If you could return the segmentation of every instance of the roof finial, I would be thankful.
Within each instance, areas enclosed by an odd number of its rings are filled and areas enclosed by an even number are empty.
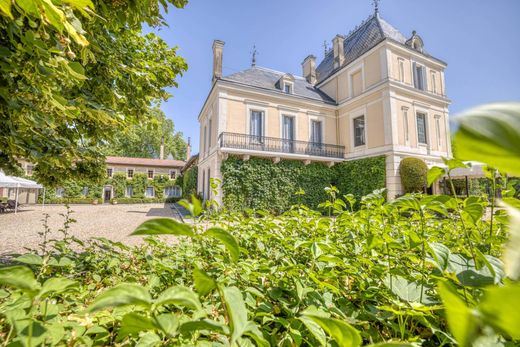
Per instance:
[[[377,14],[379,14],[379,4],[381,0],[373,0],[374,9],[374,13]]]
[[[258,53],[257,48],[256,50],[256,45],[254,45],[253,48],[252,52],[251,50],[252,57],[252,61],[251,66],[254,67],[256,66],[256,56]]]
[[[324,55],[326,56],[328,52],[329,48],[328,47],[328,42],[325,40],[324,39],[323,45],[324,51]]]

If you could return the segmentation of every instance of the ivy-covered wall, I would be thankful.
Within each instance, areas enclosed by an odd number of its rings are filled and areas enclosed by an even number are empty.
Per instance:
[[[182,187],[183,194],[183,198],[189,198],[193,195],[197,196],[197,187],[198,167],[194,166],[184,172],[183,176],[180,176],[178,184]]]
[[[138,173],[134,174],[133,179],[128,179],[125,173],[114,173],[113,176],[100,183],[95,183],[79,180],[71,180],[65,181],[62,185],[64,192],[63,198],[55,197],[54,193],[55,189],[47,189],[47,193],[46,201],[50,203],[90,203],[94,200],[101,202],[103,195],[103,187],[110,184],[113,188],[113,199],[120,203],[145,202],[156,202],[165,201],[164,192],[165,188],[177,186],[177,181],[169,179],[168,175],[156,175],[153,180],[148,179],[146,174]],[[155,194],[155,198],[145,198],[145,191],[147,187],[154,187]],[[127,197],[126,192],[127,186],[132,186],[133,193],[132,197]],[[87,189],[85,196],[85,186]],[[38,197],[41,201],[42,196]]]
[[[276,164],[268,159],[255,158],[245,161],[231,155],[227,160],[224,161],[221,168],[223,180],[222,185],[224,206],[233,210],[239,210],[245,208],[264,209],[282,213],[295,203],[302,203],[314,209],[328,198],[324,189],[330,185],[336,185],[342,194],[352,193],[358,198],[371,192],[376,189],[385,187],[385,157],[377,157],[345,162],[330,168],[324,164],[318,163],[307,165],[300,161],[283,160]],[[300,189],[304,191],[304,195],[295,195]]]

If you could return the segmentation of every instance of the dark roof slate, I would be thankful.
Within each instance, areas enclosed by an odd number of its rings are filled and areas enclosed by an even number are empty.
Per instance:
[[[286,73],[256,66],[221,78],[222,80],[229,81],[246,85],[272,91],[276,91],[280,93],[284,93],[279,86],[279,81]],[[308,82],[303,77],[291,75],[294,77],[294,86],[293,95],[319,101],[330,103],[335,103],[332,99]]]
[[[394,27],[380,17],[379,14],[375,14],[370,17],[344,39],[344,44],[345,60],[344,65],[349,64],[367,52],[382,41],[387,38],[402,44],[406,43],[406,37]],[[317,73],[318,83],[331,75],[334,71],[334,61],[333,52],[331,49],[316,69]]]

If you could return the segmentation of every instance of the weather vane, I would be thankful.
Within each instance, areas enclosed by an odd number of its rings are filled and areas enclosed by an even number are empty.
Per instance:
[[[253,48],[252,52],[251,50],[252,58],[252,62],[251,66],[254,67],[256,66],[256,56],[258,53],[257,48],[256,50],[256,45],[254,45]]]
[[[373,0],[374,10],[377,15],[379,12],[379,4],[381,0]]]
[[[328,44],[326,40],[325,39],[323,43],[324,51],[324,55],[326,56],[328,52]]]

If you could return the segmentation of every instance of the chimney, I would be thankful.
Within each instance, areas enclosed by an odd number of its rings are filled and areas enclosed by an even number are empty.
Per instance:
[[[164,135],[161,140],[160,150],[159,159],[162,160],[164,159]]]
[[[213,45],[213,73],[212,82],[222,77],[222,72],[223,52],[223,47],[225,43],[222,41],[218,40],[214,40]]]
[[[334,62],[334,69],[335,69],[342,66],[345,60],[344,51],[344,37],[338,34],[333,40]]]
[[[191,157],[191,137],[188,137],[186,153],[186,161],[188,161]]]
[[[316,57],[313,55],[308,55],[304,60],[302,64],[303,76],[307,81],[308,82],[313,85],[316,83]]]

